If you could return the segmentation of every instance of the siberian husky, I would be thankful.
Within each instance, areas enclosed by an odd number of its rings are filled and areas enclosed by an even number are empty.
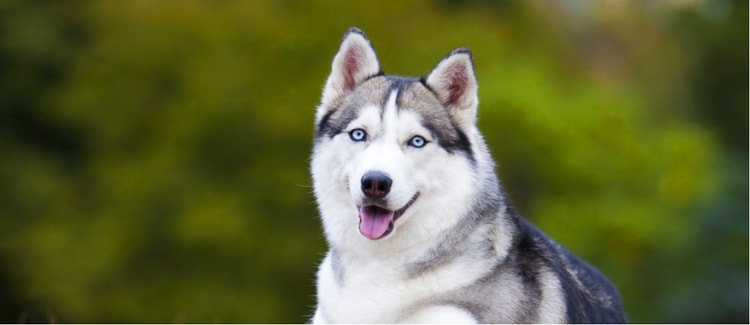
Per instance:
[[[429,74],[420,78],[408,78],[384,74],[371,44],[361,29],[351,28],[346,33],[335,57],[315,117],[314,146],[311,165],[315,193],[329,250],[317,273],[317,308],[312,319],[313,323],[446,323],[565,323],[621,323],[626,321],[617,290],[601,273],[554,242],[515,212],[494,171],[495,165],[476,125],[478,97],[471,52],[465,48],[456,49],[440,61]]]

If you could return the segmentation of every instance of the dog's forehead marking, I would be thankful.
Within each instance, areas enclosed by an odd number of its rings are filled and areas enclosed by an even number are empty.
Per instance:
[[[383,108],[382,120],[383,130],[384,135],[397,135],[398,119],[398,109],[397,105],[398,89],[392,89],[388,95],[386,102]]]

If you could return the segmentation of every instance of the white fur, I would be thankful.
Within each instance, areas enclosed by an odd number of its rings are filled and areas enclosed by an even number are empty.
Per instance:
[[[486,270],[488,266],[479,261],[466,261],[471,263],[454,263],[426,276],[406,281],[403,279],[402,264],[395,261],[385,261],[371,258],[346,256],[344,263],[347,267],[345,282],[341,284],[335,283],[329,259],[324,262],[318,274],[318,293],[319,309],[313,322],[384,323],[409,322],[404,316],[405,307],[420,301],[428,299],[440,291],[456,289],[469,284],[477,277],[484,275],[480,270]]]
[[[447,305],[442,305],[438,306],[433,306],[425,308],[413,314],[404,321],[406,323],[442,324],[468,324],[477,323],[477,320],[469,313],[467,311],[455,306]]]
[[[542,285],[542,299],[539,308],[537,323],[553,324],[554,323],[564,323],[568,321],[564,317],[566,311],[565,298],[560,284],[560,280],[556,277],[552,276],[553,272],[542,272],[542,277],[541,281]]]

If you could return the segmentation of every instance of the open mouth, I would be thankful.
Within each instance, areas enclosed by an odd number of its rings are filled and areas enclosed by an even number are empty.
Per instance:
[[[420,193],[416,193],[406,204],[405,206],[400,209],[393,211],[375,205],[359,206],[359,230],[362,235],[370,239],[376,240],[385,237],[393,231],[394,227],[394,223],[414,202]]]

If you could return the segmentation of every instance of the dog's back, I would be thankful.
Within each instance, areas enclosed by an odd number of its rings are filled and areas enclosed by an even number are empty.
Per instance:
[[[532,274],[537,271],[537,277],[541,276],[538,270],[543,269],[547,272],[552,272],[559,280],[562,299],[565,303],[565,322],[572,323],[626,323],[626,317],[623,311],[619,295],[614,285],[596,269],[547,237],[543,232],[519,216],[514,216],[520,233],[516,240],[517,246],[511,249],[512,254],[517,254],[516,260],[525,262],[517,263],[518,272],[525,274]],[[540,268],[536,263],[546,265]]]

